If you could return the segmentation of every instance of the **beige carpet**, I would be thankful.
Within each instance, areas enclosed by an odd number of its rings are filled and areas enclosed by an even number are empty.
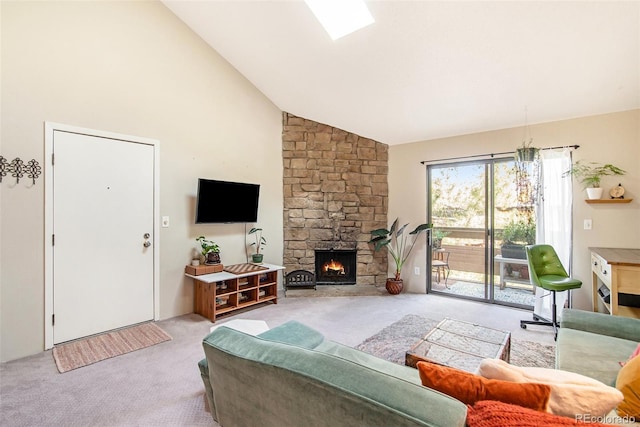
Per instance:
[[[172,339],[169,335],[154,323],[142,324],[106,333],[55,346],[52,353],[58,370],[62,373],[114,357],[154,345]]]

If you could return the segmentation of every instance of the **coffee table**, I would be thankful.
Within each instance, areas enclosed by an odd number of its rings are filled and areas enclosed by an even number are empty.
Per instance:
[[[486,358],[499,358],[509,363],[511,335],[509,331],[495,329],[468,322],[446,318],[437,325],[422,339],[406,352],[405,365],[415,367],[418,361],[427,361],[463,370],[469,372],[476,373],[482,360]]]

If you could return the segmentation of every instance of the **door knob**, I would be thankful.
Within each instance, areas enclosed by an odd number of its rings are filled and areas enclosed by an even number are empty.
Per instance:
[[[146,240],[143,244],[144,247],[146,248],[151,246],[151,242],[147,241]]]

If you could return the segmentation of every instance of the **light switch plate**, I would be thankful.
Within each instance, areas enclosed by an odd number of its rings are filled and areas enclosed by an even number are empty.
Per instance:
[[[592,228],[592,220],[590,219],[585,219],[584,222],[584,230],[591,230]]]
[[[170,223],[170,221],[169,216],[163,216],[162,219],[162,223],[161,223],[163,228],[165,228],[169,227]]]

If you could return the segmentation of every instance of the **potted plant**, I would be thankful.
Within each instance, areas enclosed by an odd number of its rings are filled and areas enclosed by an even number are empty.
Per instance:
[[[505,226],[502,232],[502,237],[501,254],[503,258],[526,259],[526,254],[524,248],[525,245],[530,245],[535,243],[536,227],[534,221],[517,220],[519,221],[512,221]]]
[[[204,236],[200,236],[195,240],[200,243],[201,247],[201,252],[204,258],[205,264],[220,264],[220,249],[218,245],[214,242],[205,238]]]
[[[520,147],[516,149],[516,153],[515,157],[518,162],[531,162],[535,161],[538,155],[539,149],[532,146],[533,142],[533,137],[528,142],[524,141]]]
[[[442,244],[442,240],[451,233],[447,232],[440,229],[436,229],[434,228],[432,232],[432,238],[433,248],[436,249],[440,249]]]
[[[603,176],[618,175],[623,175],[627,172],[620,168],[611,164],[599,164],[594,162],[584,163],[581,161],[577,161],[571,168],[562,175],[565,176],[573,176],[581,183],[587,191],[588,199],[600,199],[602,195],[602,189],[600,186],[601,180]]]
[[[248,234],[251,235],[253,234],[255,238],[255,242],[251,243],[251,246],[255,246],[256,251],[252,256],[252,261],[255,263],[262,263],[263,259],[263,255],[264,254],[260,253],[261,248],[267,244],[266,240],[262,234],[262,228],[255,228],[255,227],[250,230]]]
[[[388,278],[386,282],[386,289],[391,294],[399,294],[403,288],[403,281],[401,277],[401,273],[403,266],[407,260],[420,234],[425,231],[431,228],[431,224],[420,224],[411,232],[407,234],[403,233],[409,224],[406,224],[399,228],[397,217],[389,229],[378,229],[371,231],[371,239],[368,243],[375,243],[375,251],[378,251],[386,247],[394,261],[396,269],[394,278]]]

